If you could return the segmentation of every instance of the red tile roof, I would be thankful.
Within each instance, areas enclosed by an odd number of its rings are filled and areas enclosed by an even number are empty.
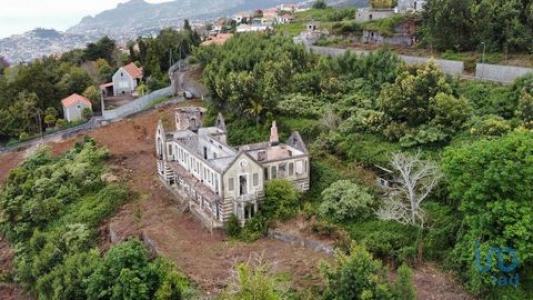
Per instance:
[[[91,101],[86,98],[78,94],[72,94],[72,95],[66,98],[61,101],[63,106],[66,107],[70,107],[76,105],[81,102],[89,106],[90,107],[92,106]]]
[[[142,78],[143,76],[143,72],[142,68],[138,68],[134,63],[131,63],[127,65],[122,67],[131,77],[135,79]]]

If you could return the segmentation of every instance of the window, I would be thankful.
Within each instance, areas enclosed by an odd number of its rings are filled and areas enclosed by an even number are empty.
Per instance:
[[[172,146],[170,143],[168,146],[168,155],[171,156],[172,156]]]
[[[279,166],[279,177],[282,178],[286,176],[286,174],[287,164],[285,163],[281,163]]]
[[[269,177],[268,172],[268,167],[265,167],[264,170],[264,180],[268,180]]]
[[[296,162],[296,174],[299,175],[303,174],[304,171],[303,162],[304,161],[300,160]]]
[[[277,177],[277,168],[276,166],[272,166],[271,169],[271,179],[276,179]]]
[[[292,163],[289,163],[289,176],[293,176],[294,174],[294,163],[290,162]]]
[[[233,191],[234,189],[234,180],[233,178],[229,178],[228,183],[228,189],[229,191]]]
[[[253,185],[256,186],[259,184],[259,177],[258,173],[254,173],[253,176]]]

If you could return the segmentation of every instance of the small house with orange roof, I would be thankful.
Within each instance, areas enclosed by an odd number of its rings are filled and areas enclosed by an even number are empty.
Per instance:
[[[142,68],[137,67],[134,63],[130,63],[130,64],[120,67],[117,72],[113,75],[111,83],[106,83],[101,85],[100,88],[105,97],[112,96],[133,95],[137,87],[143,79],[144,74]]]
[[[64,119],[69,122],[74,122],[79,121],[83,119],[83,110],[87,108],[92,111],[92,104],[90,100],[80,95],[75,93],[66,98],[61,101],[64,115]]]

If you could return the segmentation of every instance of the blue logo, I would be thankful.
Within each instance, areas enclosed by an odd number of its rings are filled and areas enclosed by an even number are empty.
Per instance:
[[[503,286],[511,286],[517,287],[519,284],[519,275],[517,271],[520,264],[518,253],[515,249],[508,247],[492,247],[491,246],[483,262],[481,255],[480,242],[476,241],[475,258],[475,264],[479,272],[484,273],[489,273],[495,266],[503,275],[492,275],[492,281],[494,285]],[[497,260],[496,265],[492,262],[495,256]]]

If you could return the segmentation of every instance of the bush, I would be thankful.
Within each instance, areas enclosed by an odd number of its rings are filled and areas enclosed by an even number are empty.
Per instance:
[[[239,221],[236,215],[232,214],[229,219],[224,225],[224,230],[227,235],[231,237],[235,238],[239,236],[241,232],[241,226]]]
[[[371,254],[362,247],[353,245],[349,255],[337,252],[335,258],[336,264],[333,266],[326,264],[322,265],[321,272],[325,280],[325,284],[324,299],[348,300],[357,299],[393,299],[393,295],[390,291],[390,287],[386,280],[385,271],[379,261],[374,259]]]
[[[85,120],[90,120],[92,118],[93,114],[92,110],[89,108],[84,108],[82,112],[82,118]]]
[[[374,199],[369,193],[367,189],[360,186],[347,180],[341,180],[334,183],[322,192],[323,201],[319,208],[319,214],[324,217],[332,220],[336,222],[343,222],[356,219],[363,220],[367,218],[371,215],[371,208],[374,203]]]
[[[397,299],[406,300],[412,300],[416,299],[416,295],[415,288],[412,281],[413,272],[406,264],[402,264],[398,269],[397,274],[397,278],[393,286],[393,291]]]
[[[491,115],[487,115],[482,117],[473,119],[472,122],[472,126],[470,130],[470,133],[475,136],[494,137],[499,137],[506,134],[512,130],[512,126],[510,122],[506,120],[499,116]]]
[[[56,127],[61,128],[65,128],[67,126],[67,122],[63,119],[58,119],[56,122]]]
[[[299,193],[290,181],[276,179],[269,182],[265,185],[265,199],[262,208],[262,213],[266,218],[273,219],[286,220],[295,215],[299,208]]]
[[[350,224],[348,227],[352,239],[364,245],[372,253],[378,257],[384,259],[388,259],[394,263],[403,262],[415,262],[417,255],[417,251],[419,243],[419,235],[415,228],[392,221],[372,220]]]

